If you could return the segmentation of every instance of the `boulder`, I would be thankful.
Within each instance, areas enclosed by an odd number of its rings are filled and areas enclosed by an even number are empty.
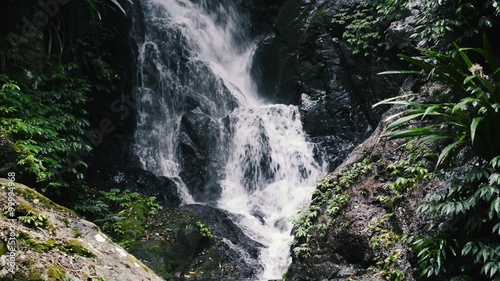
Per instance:
[[[162,210],[150,218],[148,224],[150,228],[146,234],[146,237],[134,245],[129,251],[142,260],[157,273],[168,280],[230,280],[244,278],[253,278],[262,267],[256,260],[261,245],[245,236],[241,230],[232,222],[226,213],[215,208],[203,205],[187,205],[177,209],[168,209]]]
[[[9,193],[11,184],[7,179],[0,179],[0,196],[1,202],[8,202],[8,198],[13,198],[16,204],[13,218],[8,214],[0,216],[0,280],[31,280],[35,281],[71,279],[77,281],[84,281],[92,279],[98,279],[132,281],[142,280],[159,281],[164,280],[155,274],[145,265],[118,245],[112,242],[95,224],[77,217],[74,212],[56,204],[37,192],[24,185],[17,183],[13,183],[14,189],[13,193]]]

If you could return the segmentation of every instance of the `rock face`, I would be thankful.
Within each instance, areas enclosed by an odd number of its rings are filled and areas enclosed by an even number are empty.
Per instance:
[[[16,201],[15,214],[16,220],[11,220],[2,213],[0,220],[0,265],[0,280],[63,280],[64,277],[82,281],[98,279],[132,281],[143,280],[159,281],[163,279],[154,274],[148,267],[114,243],[92,223],[78,218],[73,212],[52,202],[35,191],[21,184],[15,184],[14,195],[9,194],[9,182],[5,179],[0,179],[0,198],[4,209],[9,197]],[[13,268],[14,274],[9,273],[9,268]]]
[[[310,232],[311,238],[309,242],[310,256],[306,258],[295,255],[286,275],[286,280],[352,280],[384,280],[390,274],[395,274],[400,271],[405,273],[397,280],[414,280],[418,279],[415,253],[397,237],[405,233],[419,233],[423,228],[425,222],[418,215],[416,210],[426,193],[437,189],[441,183],[434,180],[418,186],[408,195],[400,197],[388,205],[381,203],[380,198],[387,195],[387,187],[397,179],[389,175],[387,168],[387,163],[395,163],[405,157],[405,151],[400,142],[382,140],[381,137],[387,124],[381,123],[374,133],[353,151],[345,161],[331,174],[326,177],[331,180],[337,181],[344,175],[348,174],[365,159],[369,159],[371,168],[357,178],[342,191],[349,199],[347,204],[335,215],[329,215],[323,206],[319,212],[318,218],[312,227]],[[318,225],[334,220],[327,230],[319,230]]]
[[[215,208],[202,205],[189,205],[176,209],[165,209],[152,216],[147,224],[151,227],[146,234],[146,238],[138,242],[130,249],[131,253],[142,260],[157,273],[168,280],[229,280],[255,277],[262,266],[255,261],[262,246],[249,238],[231,221],[227,214]]]
[[[371,134],[380,119],[383,110],[372,110],[371,105],[382,98],[394,95],[402,81],[389,77],[375,75],[380,71],[397,68],[396,60],[378,61],[376,56],[353,56],[345,42],[334,43],[332,38],[340,38],[342,31],[330,21],[337,12],[350,12],[358,1],[292,0],[254,1],[240,0],[240,4],[249,12],[253,36],[263,36],[255,55],[252,71],[260,92],[269,100],[300,106],[303,124],[312,142],[318,144],[317,155],[325,159],[332,169],[340,164],[352,149]],[[259,265],[250,264],[242,258],[245,254],[255,258],[260,245],[249,239],[230,221],[226,214],[206,206],[186,206],[179,209],[180,200],[172,180],[154,175],[142,169],[132,150],[134,127],[137,121],[135,102],[124,97],[113,119],[118,130],[105,138],[103,144],[96,147],[91,159],[90,182],[105,189],[117,188],[134,190],[158,198],[167,209],[152,218],[147,237],[133,248],[132,252],[165,278],[182,279],[186,274],[190,279],[251,278],[260,269]],[[182,111],[180,128],[179,149],[182,168],[181,176],[196,201],[212,202],[218,199],[221,188],[218,181],[221,177],[223,159],[215,161],[213,155],[224,157],[224,142],[214,145],[218,137],[207,132],[216,132],[205,128],[222,126],[216,122],[226,122],[222,116],[236,106],[235,101],[230,99],[226,87],[219,91],[221,81],[211,76],[205,65],[197,65],[191,69],[206,73],[207,83],[212,85],[207,97],[215,107],[207,106],[201,101],[207,98],[196,91],[187,92],[177,108]],[[369,199],[354,199],[351,203],[366,207],[365,213],[346,212],[345,220],[353,223],[352,229],[334,228],[328,234],[329,240],[316,239],[318,250],[313,259],[302,260],[296,257],[287,275],[294,280],[312,280],[330,278],[341,280],[346,276],[359,276],[365,273],[373,254],[368,246],[371,235],[362,231],[369,223],[372,216],[384,216],[384,208],[370,205]],[[160,43],[160,49],[169,50],[169,56],[158,56],[153,48],[146,50],[146,55],[166,60],[164,64],[172,67],[172,71],[184,73],[182,78],[186,84],[191,84],[195,73],[186,68],[187,62],[179,34],[169,34]],[[153,91],[160,86],[160,80],[165,85],[173,85],[170,80],[161,77],[159,70],[152,63],[143,70],[144,87]],[[407,46],[399,41],[399,32],[393,32],[387,44],[387,52],[394,54]],[[216,239],[207,239],[200,234],[198,220],[209,227]],[[133,77],[134,67],[129,65],[126,76]],[[137,19],[145,16],[136,8]],[[174,96],[165,96],[165,100],[172,100]],[[172,95],[180,89],[172,89]],[[115,101],[104,101],[110,105]],[[135,26],[139,30],[145,26]],[[126,115],[126,107],[131,114]]]
[[[332,169],[339,164],[356,145],[368,137],[378,123],[382,111],[372,109],[370,105],[383,98],[396,94],[402,81],[393,77],[377,76],[378,72],[395,68],[398,64],[396,59],[380,60],[375,55],[371,56],[353,55],[346,43],[340,40],[335,44],[333,38],[342,38],[341,28],[332,22],[333,16],[341,12],[351,13],[358,1],[289,0],[285,2],[280,11],[274,26],[274,34],[262,42],[257,50],[252,71],[261,92],[269,99],[284,103],[300,105],[305,130],[310,136],[312,141],[322,147],[322,154]],[[401,50],[389,40],[387,52],[395,55]],[[394,35],[391,40],[397,40]]]
[[[182,170],[180,175],[188,187],[194,199],[200,202],[212,202],[218,199],[221,191],[220,180],[223,176],[224,166],[227,160],[227,156],[225,152],[227,148],[228,134],[220,133],[219,128],[227,129],[221,121],[199,112],[188,112],[182,116],[181,121],[180,143],[179,145],[182,162],[181,163]],[[227,121],[227,118],[222,119]]]
[[[93,185],[104,191],[113,189],[128,190],[134,191],[149,196],[155,196],[161,205],[172,207],[178,206],[181,202],[175,182],[173,180],[166,177],[157,176],[152,173],[141,168],[139,161],[132,151],[132,137],[119,134],[112,134],[105,137],[105,142],[101,145],[96,147],[90,157],[90,166],[87,177],[88,181]]]

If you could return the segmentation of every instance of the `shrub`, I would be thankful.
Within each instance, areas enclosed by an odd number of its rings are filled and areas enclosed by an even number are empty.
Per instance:
[[[75,205],[74,209],[87,216],[91,219],[113,238],[113,240],[123,247],[128,248],[135,242],[142,238],[146,229],[147,225],[148,216],[155,214],[161,207],[156,202],[156,197],[149,197],[128,190],[122,191],[117,189],[113,189],[108,192],[101,191],[94,200],[87,200],[80,202]],[[210,234],[207,227],[204,228],[209,232],[203,232],[207,235]]]
[[[456,44],[457,56],[446,55],[423,48],[424,57],[411,57],[400,54],[400,57],[424,71],[388,71],[380,74],[425,74],[442,85],[442,89],[437,97],[432,95],[423,100],[421,95],[409,93],[382,101],[374,105],[389,104],[397,104],[409,107],[406,111],[390,116],[387,120],[397,119],[388,126],[389,133],[385,136],[390,139],[401,138],[421,138],[420,144],[444,140],[453,141],[443,149],[436,165],[442,164],[446,160],[451,160],[465,149],[471,149],[477,155],[488,161],[500,153],[500,123],[500,70],[487,39],[484,36],[484,48],[459,48]],[[484,69],[480,64],[472,62],[467,53],[472,51],[482,56],[487,65]],[[422,120],[421,125],[408,126],[413,120]]]
[[[83,108],[87,100],[86,96],[91,86],[83,79],[75,78],[70,74],[75,67],[74,65],[60,65],[55,72],[40,76],[35,79],[36,89],[27,88],[23,91],[20,87],[6,77],[0,77],[0,81],[4,83],[0,90],[0,131],[7,139],[11,140],[21,156],[18,164],[35,177],[37,182],[43,183],[49,186],[61,186],[57,172],[65,165],[71,167],[70,172],[77,178],[83,178],[82,173],[77,171],[78,166],[85,165],[81,160],[70,160],[70,154],[83,151],[88,151],[92,148],[84,142],[84,136],[85,130],[90,124],[82,117],[86,114]]]
[[[429,224],[428,235],[413,236],[408,240],[418,252],[418,263],[422,276],[427,278],[433,276],[452,277],[456,280],[500,280],[500,190],[500,113],[500,68],[486,37],[483,37],[483,48],[460,48],[456,46],[456,55],[448,55],[424,49],[422,57],[411,57],[400,55],[406,61],[422,69],[422,71],[390,71],[382,74],[425,74],[432,81],[438,85],[436,92],[426,96],[411,93],[385,100],[375,105],[388,104],[405,105],[405,110],[388,118],[393,121],[388,127],[388,132],[385,137],[391,139],[401,138],[418,139],[420,145],[432,143],[442,148],[435,168],[445,171],[448,166],[459,163],[460,156],[468,156],[470,160],[459,172],[448,173],[449,183],[443,190],[428,194],[418,211],[434,218]],[[470,54],[476,55],[473,60]]]

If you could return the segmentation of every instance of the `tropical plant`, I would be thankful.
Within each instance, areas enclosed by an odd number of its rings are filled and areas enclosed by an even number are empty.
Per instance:
[[[74,209],[92,220],[111,236],[113,240],[125,248],[129,247],[143,236],[147,225],[147,217],[154,214],[162,207],[156,203],[156,198],[142,195],[136,192],[132,192],[128,190],[121,191],[118,189],[111,189],[109,192],[101,191],[95,194],[94,199],[81,201],[74,205]],[[202,234],[211,234],[206,226],[202,231],[205,230]]]
[[[102,12],[103,8],[109,8],[113,10],[117,9],[125,15],[126,15],[126,12],[123,6],[116,0],[87,0],[87,3],[92,13],[100,20],[102,20]],[[126,0],[130,3],[132,3],[132,0]]]
[[[387,139],[406,138],[421,138],[420,144],[447,140],[452,142],[442,150],[438,159],[437,166],[452,159],[465,149],[470,149],[477,155],[488,161],[500,154],[500,123],[500,69],[487,38],[483,37],[484,48],[460,48],[455,45],[457,52],[455,56],[443,54],[426,49],[422,50],[425,55],[420,57],[399,56],[408,62],[422,69],[424,71],[388,71],[379,74],[425,74],[434,81],[438,82],[437,88],[441,90],[437,94],[424,97],[420,94],[410,93],[384,100],[373,106],[378,106],[383,104],[400,105],[406,106],[407,110],[388,117],[387,121],[397,119],[386,127],[390,133],[386,134]],[[479,54],[486,66],[486,70],[478,63],[473,63],[467,52]],[[420,120],[420,125],[409,126],[414,120]]]
[[[420,146],[431,144],[442,148],[435,167],[442,170],[458,163],[461,156],[467,156],[470,160],[459,170],[448,174],[448,183],[443,190],[428,194],[424,202],[419,208],[420,212],[432,217],[427,234],[417,235],[408,240],[418,252],[418,261],[422,276],[426,278],[432,276],[451,277],[463,280],[500,280],[500,146],[500,67],[487,38],[483,36],[483,48],[460,48],[455,44],[456,52],[452,55],[444,54],[425,49],[421,57],[399,56],[422,71],[389,71],[381,74],[424,74],[433,84],[430,88],[434,88],[427,95],[410,93],[385,100],[375,105],[387,104],[403,106],[405,110],[387,118],[390,123],[387,128],[386,138],[391,139],[403,138],[412,140],[417,139]]]
[[[84,135],[89,124],[83,117],[86,113],[83,109],[90,86],[85,80],[76,78],[70,74],[76,66],[72,65],[61,65],[53,72],[49,72],[33,78],[36,85],[36,90],[28,87],[24,90],[4,76],[0,80],[4,83],[0,91],[0,131],[7,138],[12,141],[20,154],[22,159],[17,163],[33,175],[37,181],[48,186],[59,186],[64,183],[59,180],[58,172],[63,166],[70,167],[67,174],[72,174],[77,178],[83,178],[83,174],[76,169],[80,166],[85,165],[81,159],[69,158],[72,153],[89,151],[90,147],[84,140]]]
[[[210,239],[214,237],[208,226],[200,221],[197,221],[196,224],[199,228],[201,236],[206,238]]]
[[[438,1],[422,1],[419,14],[413,28],[409,30],[410,36],[420,42],[421,46],[446,50],[452,47],[452,42],[455,41],[461,43],[472,38],[480,38],[482,33],[489,33],[493,36],[496,35],[495,26],[499,24],[500,6],[499,0],[463,0],[459,1],[449,0],[442,0]]]
[[[500,278],[500,183],[499,179],[500,165],[500,157],[496,157],[485,167],[476,167],[471,170],[464,179],[455,179],[443,190],[428,195],[423,203],[419,208],[419,212],[434,215],[437,220],[429,225],[429,229],[438,235],[430,237],[426,236],[414,237],[409,240],[418,252],[419,264],[422,275],[428,277],[434,275],[463,276],[467,275],[475,280]]]
[[[350,46],[354,54],[360,53],[366,56],[379,52],[382,48],[386,31],[390,24],[401,19],[406,15],[410,15],[408,5],[414,6],[414,12],[419,11],[415,21],[404,31],[411,40],[417,41],[419,46],[446,51],[453,48],[452,42],[458,42],[473,41],[480,38],[481,34],[485,33],[491,36],[496,36],[497,32],[495,28],[499,23],[500,9],[500,0],[465,0],[457,1],[453,0],[425,1],[399,0],[370,0],[359,2],[353,11],[347,11],[334,15],[332,23],[339,25],[342,31],[342,37]],[[337,34],[335,41],[339,39]]]
[[[374,0],[360,2],[353,11],[348,11],[336,14],[332,19],[332,23],[337,24],[343,27],[342,37],[352,48],[352,54],[362,54],[365,56],[375,53],[381,49],[383,45],[383,39],[384,31],[392,21],[401,19],[404,13],[408,0],[390,0],[388,1]],[[335,42],[340,38],[334,38]]]

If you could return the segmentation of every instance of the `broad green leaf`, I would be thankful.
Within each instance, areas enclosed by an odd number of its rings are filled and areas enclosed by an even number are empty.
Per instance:
[[[390,130],[392,130],[413,119],[420,117],[424,115],[424,113],[417,113],[419,114],[414,114],[403,117],[400,118],[389,125],[388,125],[387,129]]]
[[[395,139],[404,138],[417,137],[424,136],[428,135],[432,133],[434,128],[426,127],[422,128],[418,128],[405,130],[393,132],[385,135],[383,135],[389,139]]]
[[[471,139],[471,143],[474,144],[475,137],[476,133],[477,127],[478,126],[480,122],[484,120],[484,117],[474,117],[471,123],[470,129]]]
[[[444,148],[442,152],[440,154],[437,162],[436,167],[441,165],[446,158],[448,158],[448,157],[452,150],[463,144],[463,141],[459,140],[451,144]]]

